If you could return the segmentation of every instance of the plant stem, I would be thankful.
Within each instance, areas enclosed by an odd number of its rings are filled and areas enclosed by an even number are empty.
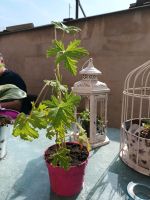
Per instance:
[[[42,101],[45,96],[45,93],[43,96],[44,91],[46,93],[47,93],[47,89],[46,92],[45,91],[45,90],[48,85],[46,84],[45,84],[39,94],[35,102],[35,107],[37,107],[41,101]]]
[[[54,29],[54,37],[56,41],[57,39],[57,31],[55,27]]]

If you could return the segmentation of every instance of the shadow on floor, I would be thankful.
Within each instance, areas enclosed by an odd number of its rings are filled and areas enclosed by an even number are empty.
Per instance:
[[[50,188],[49,183],[48,174],[46,166],[42,157],[40,157],[38,158],[33,160],[28,163],[22,175],[21,173],[20,176],[18,180],[15,183],[10,192],[11,192],[11,195],[8,196],[7,200],[44,200],[48,199],[49,195]]]
[[[120,199],[123,199],[123,195],[124,196],[124,200],[129,200],[129,198],[126,192],[126,187],[127,185],[125,181],[124,183],[124,178],[122,175],[123,172],[122,170],[124,169],[120,165],[118,169],[117,163],[122,161],[120,161],[120,160],[117,155],[112,162],[109,167],[110,168],[107,168],[100,178],[96,183],[93,188],[89,191],[89,193],[86,198],[86,200],[91,200],[94,196],[94,200],[97,200],[104,199],[104,195],[106,200],[118,200],[120,195],[122,198]],[[114,170],[116,167],[118,171],[119,170],[122,171],[120,174],[116,171]],[[118,162],[118,158],[119,160]],[[126,165],[125,167],[127,167]],[[117,197],[116,195],[117,193]]]
[[[10,192],[6,200],[61,200],[68,200],[66,199],[73,200],[74,200],[78,197],[76,196],[70,198],[62,197],[56,195],[52,192],[50,190],[50,186],[47,168],[44,161],[43,157],[39,157],[39,158],[33,160],[28,163],[26,168],[25,169],[23,174],[21,174],[19,178],[15,183]]]
[[[117,155],[109,166],[105,171],[101,177],[96,183],[90,191],[86,198],[86,200],[91,200],[94,196],[94,200],[98,200],[103,199],[103,196],[104,194],[105,196],[105,198],[104,199],[111,200],[121,199],[126,200],[131,200],[127,193],[127,186],[130,181],[137,183],[136,182],[145,184],[149,185],[150,183],[149,177],[139,173],[135,171],[123,163],[121,159],[120,160],[119,155]],[[116,195],[117,193],[117,197]]]
[[[102,194],[103,196],[104,191],[107,190],[108,184],[109,184],[107,175],[108,173],[109,168],[105,170],[105,171],[95,184],[91,189],[88,194],[86,198],[86,200],[92,200],[94,197],[94,200],[98,200],[103,199]],[[113,192],[113,190],[109,193],[111,194],[108,198],[107,200],[112,200],[113,198],[113,194],[116,192]],[[111,162],[113,162],[118,158],[116,158]]]
[[[109,167],[109,172],[114,173],[112,174],[117,174],[118,176],[118,188],[120,188],[123,193],[126,193],[127,191],[127,187],[128,183],[132,181],[132,182],[136,183],[137,182],[143,184],[141,183],[149,185],[150,183],[149,176],[148,176],[141,174],[129,167],[118,157],[114,163]]]

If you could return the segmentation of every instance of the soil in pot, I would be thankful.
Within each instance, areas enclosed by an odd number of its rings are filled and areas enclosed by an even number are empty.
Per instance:
[[[4,126],[12,123],[12,120],[9,118],[2,115],[0,115],[0,126]]]
[[[140,135],[138,132],[134,134],[136,135],[143,138],[150,139],[150,128],[144,128],[144,129],[140,131]]]
[[[77,143],[66,143],[67,150],[68,148],[70,151],[71,162],[71,166],[74,166],[79,165],[86,160],[89,154],[86,147],[84,146],[80,147],[82,146]],[[49,147],[46,152],[45,154],[45,158],[46,162],[50,164],[52,160],[51,158],[54,153],[56,153],[57,147],[58,146],[54,145],[50,147]]]
[[[134,130],[133,134],[139,137],[145,138],[146,139],[150,139],[150,121],[149,119],[145,120],[147,119],[142,119],[140,125],[140,129],[139,126],[139,121],[138,119],[134,119],[133,121],[132,119],[132,126],[136,126],[136,129],[138,130]],[[125,123],[127,131],[129,130],[130,122],[131,121],[129,121]],[[131,126],[130,129],[132,129]]]

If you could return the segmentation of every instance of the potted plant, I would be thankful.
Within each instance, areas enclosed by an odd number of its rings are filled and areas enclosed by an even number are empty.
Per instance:
[[[76,124],[79,130],[79,140],[82,141],[83,140],[85,131],[83,129],[77,121],[74,115],[75,108],[80,103],[80,97],[76,95],[69,91],[68,87],[62,83],[63,79],[61,73],[62,68],[68,71],[75,76],[77,72],[77,64],[79,59],[84,56],[88,54],[87,50],[81,47],[80,46],[80,40],[75,39],[69,42],[66,48],[63,42],[64,34],[73,34],[74,37],[76,33],[80,31],[79,28],[72,26],[67,26],[62,23],[53,22],[55,29],[55,38],[52,42],[52,46],[47,50],[47,57],[54,57],[54,61],[55,65],[54,70],[55,80],[46,80],[44,86],[39,95],[36,102],[32,104],[32,108],[31,112],[29,116],[27,116],[23,113],[19,114],[15,122],[13,132],[13,136],[20,136],[22,139],[31,141],[39,137],[39,129],[45,129],[46,133],[46,137],[50,139],[55,138],[55,144],[47,149],[44,156],[48,169],[52,191],[58,195],[65,196],[71,196],[79,192],[82,188],[84,172],[87,161],[88,155],[89,155],[87,147],[82,144],[76,142],[72,143],[66,141],[66,134],[68,129],[72,127],[73,124]],[[39,104],[39,101],[44,94],[47,88],[52,88],[52,94],[49,100],[42,100]],[[59,28],[63,33],[62,40],[57,40],[57,32]]]
[[[9,124],[12,124],[14,120],[17,116],[20,113],[18,112],[10,109],[0,108],[0,159],[2,159],[6,154],[6,136],[9,132],[10,134],[10,128]],[[6,84],[4,85],[0,85],[0,103],[4,101],[9,101],[15,99],[21,99],[26,97],[26,93],[16,86],[11,84]]]
[[[146,138],[146,139],[150,139],[150,120],[143,120],[142,123],[141,131],[140,132],[139,137]],[[138,135],[137,131],[135,134]],[[150,144],[149,145],[150,147]]]

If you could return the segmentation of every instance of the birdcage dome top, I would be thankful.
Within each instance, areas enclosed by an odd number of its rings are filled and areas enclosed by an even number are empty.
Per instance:
[[[141,98],[142,95],[142,98],[150,98],[150,60],[148,61],[142,65],[132,70],[127,76],[125,80],[124,86],[124,90],[123,93],[130,96],[133,96]]]

